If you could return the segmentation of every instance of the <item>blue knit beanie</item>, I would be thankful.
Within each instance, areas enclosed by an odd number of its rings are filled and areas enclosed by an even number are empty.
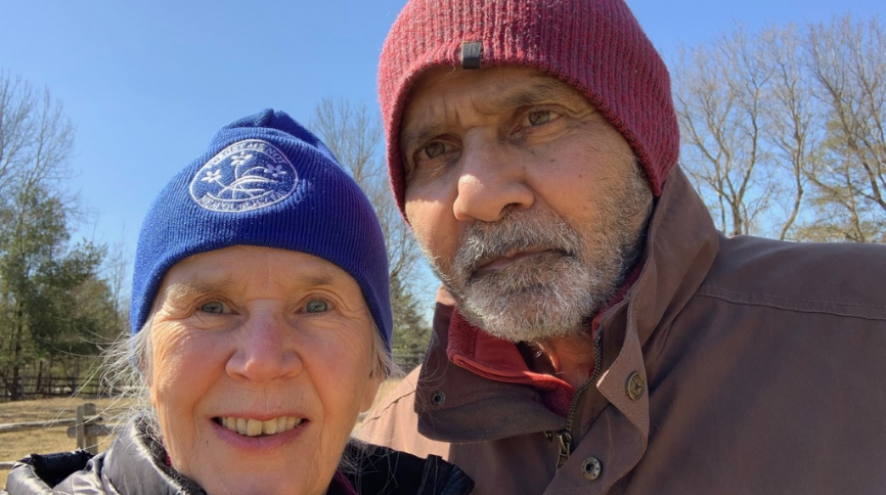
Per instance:
[[[141,329],[149,316],[158,289],[167,271],[178,262],[192,255],[237,245],[261,246],[307,253],[329,261],[350,274],[360,287],[364,299],[390,353],[392,325],[387,254],[383,235],[374,210],[364,193],[319,139],[283,112],[266,110],[223,127],[213,138],[206,153],[177,174],[160,193],[147,215],[140,233],[135,261],[131,305],[131,322],[133,335]]]

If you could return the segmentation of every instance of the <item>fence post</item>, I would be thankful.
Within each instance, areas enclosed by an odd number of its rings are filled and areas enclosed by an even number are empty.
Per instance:
[[[94,422],[96,415],[96,406],[92,403],[87,403],[77,406],[76,412],[76,426],[77,447],[88,451],[94,454],[98,454],[98,441],[96,436],[89,435],[88,427]]]

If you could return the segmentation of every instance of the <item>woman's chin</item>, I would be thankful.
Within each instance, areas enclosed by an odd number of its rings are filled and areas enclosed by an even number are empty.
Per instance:
[[[210,495],[321,495],[325,493],[334,475],[334,471],[326,475],[318,474],[316,466],[309,465],[303,460],[295,460],[286,468],[277,467],[273,469],[264,468],[256,469],[250,469],[242,466],[231,469],[221,468],[214,468],[204,472],[202,476],[196,476],[194,480]]]
[[[327,490],[329,482],[322,486],[314,487],[303,486],[283,480],[279,481],[260,476],[243,477],[239,479],[227,479],[221,478],[205,484],[201,483],[208,495],[323,495]]]
[[[324,493],[336,470],[339,459],[322,455],[323,449],[315,434],[318,426],[308,420],[293,429],[271,435],[247,436],[231,430],[214,421],[208,430],[205,441],[199,442],[199,454],[192,457],[184,466],[173,460],[174,467],[198,483],[211,495],[251,495],[298,494],[311,495]]]

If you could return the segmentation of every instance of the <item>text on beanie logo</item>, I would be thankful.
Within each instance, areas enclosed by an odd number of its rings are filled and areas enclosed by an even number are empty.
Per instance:
[[[263,208],[284,200],[294,192],[298,178],[296,170],[286,156],[271,144],[265,141],[252,139],[237,142],[227,147],[203,165],[191,180],[190,193],[196,203],[207,210],[223,212],[243,212]]]

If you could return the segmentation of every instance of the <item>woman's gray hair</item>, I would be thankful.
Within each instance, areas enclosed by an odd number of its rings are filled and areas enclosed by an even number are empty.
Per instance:
[[[148,378],[152,373],[153,359],[151,343],[151,331],[152,317],[135,335],[123,335],[105,352],[101,380],[106,389],[114,391],[117,398],[129,401],[129,405],[112,416],[111,422],[121,428],[131,420],[137,417],[144,418],[145,431],[157,440],[162,438],[156,413],[150,402]],[[403,374],[402,370],[395,362],[378,330],[373,322],[373,352],[375,360],[373,375],[379,374],[381,380],[401,378]]]
[[[156,413],[151,404],[147,377],[151,374],[152,353],[150,336],[151,322],[150,318],[140,331],[133,335],[123,334],[117,340],[104,354],[101,381],[106,390],[111,390],[114,396],[129,403],[127,407],[117,409],[110,422],[121,429],[131,420],[137,417],[144,418],[145,430],[156,439],[160,438]]]

